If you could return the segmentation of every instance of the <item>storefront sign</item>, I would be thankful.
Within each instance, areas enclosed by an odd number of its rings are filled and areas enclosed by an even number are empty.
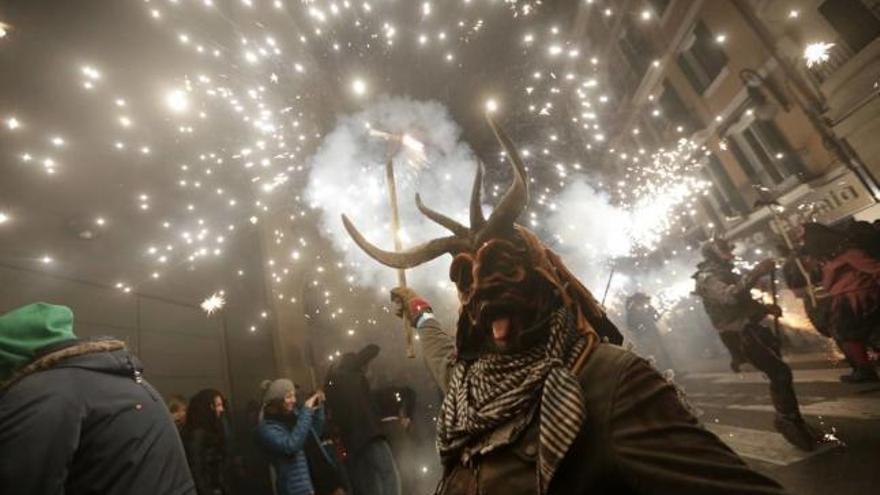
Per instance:
[[[869,192],[854,173],[842,168],[824,178],[802,186],[777,200],[785,210],[779,212],[776,221],[770,214],[767,207],[755,211],[752,215],[753,219],[731,230],[727,236],[733,240],[740,243],[746,248],[771,248],[782,240],[778,229],[789,230],[808,221],[814,220],[826,224],[832,224],[848,217],[874,204],[874,200]]]

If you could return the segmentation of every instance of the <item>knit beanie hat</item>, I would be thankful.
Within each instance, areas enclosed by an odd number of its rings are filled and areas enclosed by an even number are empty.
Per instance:
[[[18,308],[0,316],[0,382],[8,380],[17,369],[32,361],[39,349],[48,345],[75,339],[73,331],[73,313],[69,307],[39,302]]]
[[[292,380],[280,378],[273,381],[266,386],[263,398],[263,403],[265,404],[275,399],[283,400],[287,394],[287,393],[296,391]]]

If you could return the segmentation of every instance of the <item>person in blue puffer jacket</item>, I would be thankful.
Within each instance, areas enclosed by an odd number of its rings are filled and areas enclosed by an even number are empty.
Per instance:
[[[263,416],[256,429],[257,443],[270,460],[275,472],[275,495],[319,495],[344,493],[342,479],[334,463],[321,446],[320,435],[323,429],[325,418],[323,403],[325,394],[319,391],[308,399],[302,406],[298,406],[294,384],[288,379],[277,379],[269,385],[264,395]]]

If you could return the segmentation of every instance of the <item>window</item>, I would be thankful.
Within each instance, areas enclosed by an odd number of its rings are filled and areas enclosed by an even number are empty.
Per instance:
[[[868,45],[880,35],[880,20],[876,3],[865,0],[827,0],[818,7],[819,12],[839,35],[849,48],[854,52],[858,52]],[[868,7],[869,2],[872,8]]]
[[[743,198],[721,161],[714,155],[709,155],[708,162],[703,172],[706,179],[713,183],[711,194],[719,205],[721,210],[725,216],[730,217],[734,216],[738,213],[747,213],[749,210]]]
[[[620,35],[619,44],[621,51],[640,79],[645,73],[653,60],[653,48],[650,42],[644,34],[643,29],[633,24],[629,17],[625,17],[624,25]]]
[[[726,65],[728,60],[726,55],[703,22],[698,21],[692,33],[685,43],[686,48],[681,51],[677,58],[678,65],[697,93],[703,94],[706,90],[719,75]]]
[[[728,144],[729,148],[743,169],[754,184],[761,184],[767,186],[776,186],[786,181],[789,177],[802,175],[805,171],[803,165],[775,124],[771,121],[764,121],[756,119],[739,131],[730,133]]]
[[[716,199],[716,202],[710,201],[706,196],[701,196],[699,199],[700,204],[707,215],[716,228],[725,224],[719,216],[715,205],[717,201],[717,197],[712,199]]]
[[[684,103],[679,94],[668,81],[664,83],[664,89],[659,101],[659,104],[667,120],[676,126],[682,126],[684,130],[691,133],[695,132],[703,127],[702,123]]]

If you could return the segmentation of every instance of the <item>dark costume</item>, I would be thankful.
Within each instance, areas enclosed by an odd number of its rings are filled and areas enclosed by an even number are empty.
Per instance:
[[[635,340],[636,352],[646,357],[653,357],[658,370],[664,370],[673,368],[671,360],[663,342],[657,325],[660,315],[652,305],[650,297],[641,292],[636,292],[626,299],[626,318],[628,330]]]
[[[843,382],[875,382],[880,380],[873,365],[868,359],[867,348],[873,339],[880,335],[880,261],[869,254],[869,243],[865,247],[851,239],[847,239],[844,234],[821,224],[809,223],[804,226],[804,251],[822,261],[822,286],[829,296],[829,325],[834,336],[853,368],[853,374],[841,376]]]
[[[71,338],[38,348],[30,360],[9,376],[0,376],[0,491],[5,495],[33,495],[46,494],[171,495],[194,494],[195,490],[178,433],[159,393],[143,378],[141,364],[118,339],[80,340]],[[7,323],[0,320],[0,341],[9,336]],[[6,361],[7,341],[0,345],[0,361]],[[0,318],[6,320],[10,313]]]
[[[797,265],[796,258],[793,254],[789,253],[782,268],[783,277],[785,284],[803,304],[808,318],[815,329],[825,337],[832,338],[833,334],[830,325],[830,312],[831,300],[821,288],[821,270],[813,263],[802,259],[802,264],[809,277],[810,285]],[[809,293],[809,284],[813,289],[813,298]]]
[[[445,472],[436,492],[443,495],[553,493],[557,494],[628,493],[735,494],[784,493],[778,484],[750,470],[731,450],[699,424],[683,403],[677,390],[642,359],[603,340],[620,343],[620,335],[591,294],[532,233],[514,223],[528,201],[526,171],[513,145],[490,120],[513,166],[514,182],[488,220],[483,218],[480,204],[481,172],[479,168],[472,195],[470,229],[416,202],[422,212],[453,232],[453,236],[432,241],[399,254],[383,251],[369,244],[345,218],[346,228],[362,249],[382,263],[397,268],[410,268],[449,252],[455,256],[449,274],[457,287],[461,306],[455,338],[442,331],[427,302],[408,289],[396,288],[391,297],[401,305],[401,312],[419,328],[426,363],[446,396],[438,420],[438,444]],[[490,338],[492,322],[500,317],[516,321],[515,334],[509,334],[510,346],[499,350]]]
[[[383,434],[391,448],[400,475],[402,494],[422,493],[426,490],[419,488],[424,480],[424,473],[420,470],[422,457],[419,450],[425,443],[419,441],[417,425],[413,424],[415,416],[416,404],[416,391],[406,386],[387,386],[375,390],[372,395],[375,404],[380,418]]]
[[[328,407],[334,424],[339,427],[344,446],[349,455],[347,464],[352,484],[356,494],[374,495],[395,495],[400,493],[400,479],[389,444],[385,438],[365,373],[365,367],[379,354],[379,346],[369,345],[357,353],[344,354],[339,364],[329,373],[325,389]]]
[[[724,240],[710,240],[703,248],[704,260],[698,266],[698,270],[693,276],[696,282],[695,293],[702,298],[705,310],[724,343],[732,353],[734,371],[738,370],[737,362],[748,362],[767,375],[770,381],[770,394],[776,414],[774,425],[788,441],[805,450],[812,450],[815,446],[815,433],[810,430],[801,416],[793,384],[791,368],[782,360],[779,341],[772,331],[761,323],[769,311],[769,307],[751,298],[750,291],[760,277],[755,271],[743,276],[733,272],[733,262],[721,259],[718,249],[729,252],[733,249]]]

